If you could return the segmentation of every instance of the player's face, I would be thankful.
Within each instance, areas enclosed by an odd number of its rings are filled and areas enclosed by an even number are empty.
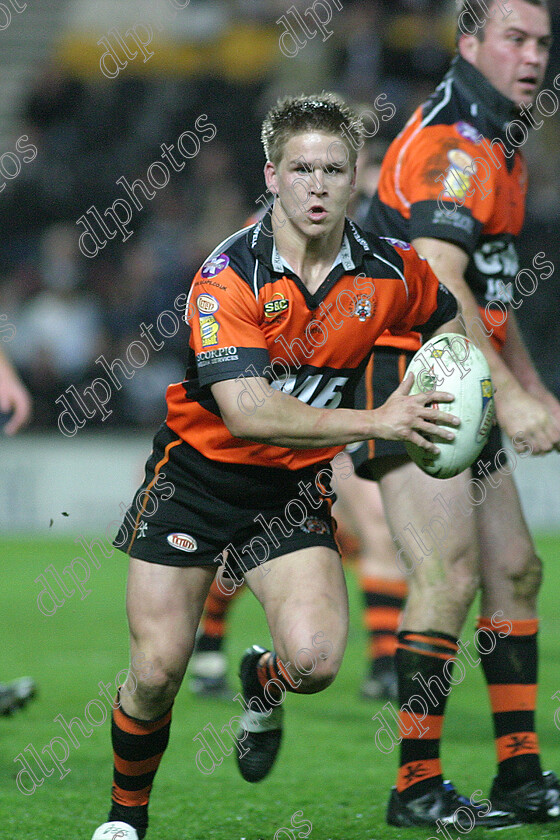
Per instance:
[[[354,187],[355,169],[350,163],[346,146],[337,135],[319,131],[310,131],[292,135],[285,144],[282,157],[277,167],[270,160],[265,167],[265,178],[269,190],[277,196],[275,214],[278,224],[285,224],[284,219],[306,237],[314,239],[324,237],[342,228],[349,200]]]
[[[495,2],[489,8],[489,17],[484,32],[484,40],[480,41],[474,36],[462,36],[460,43],[461,54],[477,68],[499,92],[519,106],[532,103],[543,80],[548,60],[551,38],[549,15],[544,8],[532,5],[521,0],[508,0],[507,8]],[[510,9],[510,14],[505,15],[505,8]]]

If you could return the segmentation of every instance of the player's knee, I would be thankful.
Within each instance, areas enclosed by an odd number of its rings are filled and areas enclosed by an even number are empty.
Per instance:
[[[510,570],[510,576],[514,586],[514,591],[516,599],[523,600],[531,600],[536,598],[542,582],[542,562],[531,549],[525,555],[515,567]]]
[[[175,697],[180,687],[182,680],[182,674],[179,669],[161,664],[158,666],[154,666],[152,673],[146,678],[138,679],[137,685],[135,693],[138,701],[145,707],[156,707],[163,703],[170,704]]]
[[[298,677],[301,681],[298,691],[302,693],[317,693],[327,688],[334,680],[338,672],[338,665],[333,661],[326,660],[324,661],[318,660],[313,670],[306,674],[299,670]]]

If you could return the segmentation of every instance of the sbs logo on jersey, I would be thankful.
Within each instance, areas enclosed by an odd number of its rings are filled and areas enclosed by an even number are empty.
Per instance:
[[[191,536],[187,534],[174,532],[167,536],[167,542],[174,548],[187,552],[193,552],[197,550],[198,546],[196,540]]]

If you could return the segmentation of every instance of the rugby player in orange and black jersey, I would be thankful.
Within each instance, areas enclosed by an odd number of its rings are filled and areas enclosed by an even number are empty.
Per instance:
[[[187,303],[186,319],[190,329],[188,365],[184,382],[167,387],[167,420],[157,436],[145,479],[131,507],[132,532],[124,523],[115,544],[143,559],[179,565],[209,565],[214,563],[228,541],[216,522],[221,516],[216,500],[213,504],[216,519],[209,522],[204,504],[209,493],[229,504],[244,498],[247,515],[240,534],[266,510],[298,496],[298,483],[312,484],[307,508],[316,541],[334,546],[329,513],[334,500],[327,465],[345,446],[308,449],[273,446],[235,438],[228,430],[209,386],[229,378],[244,383],[238,406],[246,414],[254,414],[269,396],[256,382],[261,375],[275,388],[317,408],[353,408],[355,386],[361,377],[375,339],[387,328],[397,335],[417,328],[428,335],[456,315],[456,300],[435,277],[428,264],[407,244],[363,233],[352,221],[346,220],[343,243],[337,260],[319,290],[313,296],[279,255],[270,232],[270,212],[257,224],[234,234],[211,255],[194,278]],[[147,535],[139,540],[139,528],[146,519],[142,502],[147,488],[156,493],[157,473],[163,471],[176,488],[173,497],[160,499],[157,516],[150,517]],[[196,551],[186,554],[183,547],[165,539],[171,531],[184,532],[185,504],[191,508],[196,498],[203,502],[197,517]],[[290,544],[265,534],[271,557],[284,553]],[[235,571],[256,565],[251,553],[244,552],[242,564],[235,564],[230,556],[228,569]],[[232,521],[230,509],[223,512],[223,528]],[[156,553],[152,541],[160,529],[162,539]],[[321,482],[314,480],[320,471]]]
[[[421,237],[430,237],[455,244],[465,251],[469,258],[464,277],[478,304],[481,324],[470,336],[477,344],[481,334],[487,335],[498,353],[503,348],[507,330],[508,308],[513,296],[513,282],[520,269],[514,241],[523,226],[527,176],[526,166],[522,155],[510,138],[520,141],[526,136],[519,127],[506,131],[511,119],[523,120],[513,102],[497,91],[472,64],[457,54],[449,72],[430,98],[416,110],[385,156],[377,189],[363,226],[381,235],[395,236],[409,242]],[[386,332],[376,341],[376,351],[358,391],[358,405],[372,407],[381,404],[402,378],[409,360],[422,343],[419,334],[395,337]],[[378,477],[388,465],[384,457],[405,453],[404,446],[396,441],[371,441],[354,452],[353,459],[359,474],[365,477]],[[500,431],[494,425],[489,441],[472,469],[477,475],[479,463],[489,463],[488,471],[493,473],[502,462]]]

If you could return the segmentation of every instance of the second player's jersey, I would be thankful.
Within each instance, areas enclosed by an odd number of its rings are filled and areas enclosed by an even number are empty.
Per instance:
[[[515,240],[523,224],[527,177],[525,162],[514,144],[527,133],[512,103],[493,88],[476,68],[458,55],[448,74],[429,100],[415,112],[403,130],[391,145],[383,162],[377,194],[373,200],[365,227],[383,235],[397,236],[407,241],[420,237],[440,239],[460,246],[470,257],[465,277],[479,305],[481,316],[498,350],[504,343],[506,331],[504,307],[511,299],[513,282],[519,269]],[[507,125],[514,117],[518,120],[517,130],[521,134],[506,134]],[[391,337],[385,334],[378,343],[393,344]],[[418,341],[411,340],[408,349],[417,349]],[[396,346],[403,347],[402,339]]]
[[[191,330],[186,381],[169,386],[167,426],[206,457],[221,462],[274,466],[294,470],[333,459],[343,446],[302,450],[254,443],[232,437],[224,423],[209,386],[222,380],[235,379],[243,383],[238,405],[243,413],[254,413],[271,394],[259,386],[255,377],[265,377],[273,387],[310,405],[323,408],[354,407],[354,391],[377,337],[387,328],[394,334],[405,334],[416,328],[428,334],[456,315],[456,299],[438,281],[427,262],[418,256],[410,245],[365,234],[352,222],[347,219],[341,250],[328,276],[313,296],[277,252],[270,230],[270,213],[257,224],[233,235],[206,261],[191,283],[186,318]]]

